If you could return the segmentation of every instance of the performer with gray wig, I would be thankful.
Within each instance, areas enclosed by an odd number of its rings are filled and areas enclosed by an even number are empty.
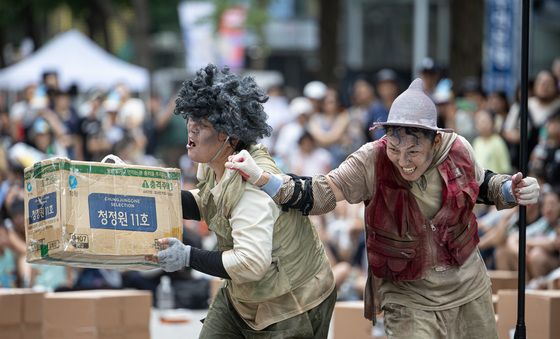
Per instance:
[[[183,219],[205,220],[210,230],[214,231],[218,239],[217,250],[208,251],[184,245],[178,239],[168,238],[158,240],[164,248],[155,259],[165,271],[174,271],[188,267],[226,280],[206,315],[200,338],[250,338],[254,337],[309,338],[326,338],[336,296],[334,279],[322,244],[310,220],[297,211],[282,211],[266,193],[244,179],[242,173],[224,168],[228,157],[242,150],[269,173],[280,174],[279,170],[265,148],[255,142],[272,132],[262,105],[268,98],[251,77],[243,77],[230,73],[227,68],[220,70],[212,64],[196,72],[196,78],[184,83],[177,98],[175,113],[183,115],[187,121],[188,139],[187,148],[189,157],[198,164],[197,178],[199,182],[197,189],[182,192]]]
[[[436,127],[437,112],[434,104],[424,91],[422,80],[417,78],[394,102],[390,109],[387,121],[374,123],[374,127],[385,126],[386,134],[380,140],[366,144],[352,154],[336,169],[327,174],[307,178],[284,176],[268,173],[243,152],[232,157],[225,167],[245,172],[250,183],[275,187],[267,190],[276,202],[286,207],[299,209],[305,214],[322,214],[334,209],[336,201],[345,200],[351,203],[365,203],[365,227],[369,277],[364,297],[366,318],[375,321],[375,311],[384,311],[385,329],[388,338],[498,338],[491,297],[490,280],[477,247],[478,241],[477,222],[472,210],[476,203],[495,204],[499,209],[536,203],[539,195],[539,185],[534,177],[522,178],[521,172],[514,175],[496,174],[482,168],[476,163],[471,145],[462,137],[450,130]]]

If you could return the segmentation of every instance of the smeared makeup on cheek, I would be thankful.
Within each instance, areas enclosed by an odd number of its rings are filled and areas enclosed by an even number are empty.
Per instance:
[[[215,131],[209,131],[206,128],[204,132],[200,134],[199,141],[201,145],[208,145],[213,143],[213,141],[217,139],[218,132],[214,130]]]
[[[202,120],[189,120],[187,124],[187,135],[188,133],[187,150],[190,152],[195,152],[195,149],[200,149],[204,153],[213,151],[219,141],[219,132],[214,129],[211,124],[206,121]]]

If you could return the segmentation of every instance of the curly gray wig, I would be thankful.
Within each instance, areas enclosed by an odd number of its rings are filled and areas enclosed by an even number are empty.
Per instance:
[[[210,64],[198,71],[194,79],[184,82],[176,100],[175,114],[181,114],[185,119],[206,120],[213,126],[216,131],[221,132],[239,141],[241,148],[256,143],[258,139],[271,134],[272,129],[266,122],[267,116],[263,109],[262,103],[266,102],[268,98],[263,89],[258,86],[252,77],[241,77],[230,72],[228,66],[220,70],[214,65]]]

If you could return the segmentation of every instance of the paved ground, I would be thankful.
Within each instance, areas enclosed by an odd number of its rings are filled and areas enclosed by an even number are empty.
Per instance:
[[[208,310],[192,310],[178,309],[166,311],[161,311],[156,309],[152,309],[151,323],[150,325],[151,339],[191,339],[198,338],[198,336],[202,327],[200,320],[204,318]],[[382,325],[379,323],[374,332],[378,335],[383,335],[383,330]],[[332,338],[332,321],[331,323],[331,330],[329,334],[329,339]]]
[[[200,320],[204,318],[208,310],[188,310],[180,309],[164,311],[153,309],[151,316],[150,330],[151,334],[151,339],[186,339],[197,338],[202,327]]]

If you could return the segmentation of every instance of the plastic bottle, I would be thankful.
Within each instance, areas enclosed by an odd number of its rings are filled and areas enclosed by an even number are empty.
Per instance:
[[[156,292],[157,302],[157,309],[174,309],[174,293],[170,278],[167,276],[162,276],[160,279],[160,283],[157,288]]]

